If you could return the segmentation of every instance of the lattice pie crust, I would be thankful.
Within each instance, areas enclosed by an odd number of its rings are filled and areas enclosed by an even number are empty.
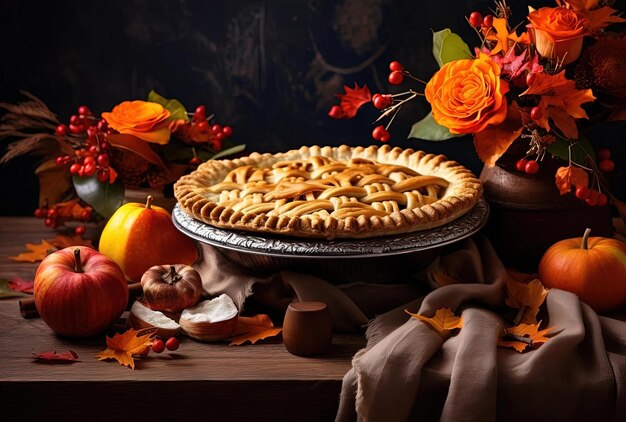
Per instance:
[[[433,228],[449,222],[469,211],[480,198],[482,191],[481,183],[468,169],[442,155],[435,155],[409,149],[393,148],[387,146],[351,147],[343,145],[339,147],[307,147],[276,154],[253,153],[249,156],[230,160],[209,160],[191,174],[181,177],[174,187],[175,195],[182,209],[197,219],[214,226],[230,229],[313,238],[365,238],[410,232]]]

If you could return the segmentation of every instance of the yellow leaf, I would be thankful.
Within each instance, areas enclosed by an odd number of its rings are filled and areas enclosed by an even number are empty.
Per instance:
[[[141,354],[146,348],[151,346],[153,338],[157,330],[156,328],[150,328],[137,331],[133,329],[128,330],[122,334],[117,333],[111,338],[106,336],[107,349],[97,354],[99,360],[113,359],[117,360],[120,364],[135,369],[133,354]]]
[[[40,244],[33,244],[27,243],[25,246],[28,252],[24,252],[14,256],[8,257],[12,260],[22,262],[29,262],[34,263],[42,260],[49,254],[56,251],[58,248],[44,239]]]
[[[556,185],[561,195],[571,192],[573,186],[577,188],[580,187],[587,187],[589,180],[588,175],[585,171],[578,167],[570,166],[566,167],[560,167],[557,171],[555,177],[556,181]]]
[[[502,123],[496,126],[490,125],[484,130],[474,134],[474,146],[481,160],[489,167],[493,167],[498,159],[506,152],[511,145],[520,135],[523,129],[520,112],[517,105],[514,101],[509,107],[507,111],[507,117]]]
[[[508,49],[509,33],[507,26],[507,20],[503,18],[493,18],[493,24],[491,28],[483,28],[483,32],[486,40],[496,41],[496,44],[489,54],[492,56],[501,52],[506,53]]]
[[[539,331],[540,322],[535,324],[527,324],[523,323],[509,328],[505,328],[503,334],[499,339],[497,345],[501,347],[508,347],[516,349],[520,354],[529,347],[534,349],[551,339],[545,335],[554,329],[554,327],[550,327]]]
[[[283,330],[280,328],[275,328],[269,316],[262,314],[251,317],[239,317],[235,336],[231,340],[230,346],[236,346],[241,345],[247,341],[253,344],[260,340],[261,340],[278,335]]]
[[[451,330],[462,327],[463,323],[462,317],[456,316],[450,308],[439,308],[433,317],[426,317],[417,313],[413,314],[407,310],[405,310],[409,315],[426,323],[436,330],[439,334],[445,338],[449,336]]]

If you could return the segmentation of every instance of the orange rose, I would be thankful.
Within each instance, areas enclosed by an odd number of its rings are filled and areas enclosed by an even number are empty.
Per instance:
[[[545,7],[538,10],[531,9],[528,18],[531,23],[529,27],[529,31],[538,51],[541,56],[554,60],[557,59],[566,65],[574,61],[580,56],[583,42],[583,37],[589,33],[589,20],[583,13],[563,7],[549,8],[551,7]]]
[[[147,142],[160,144],[163,145],[168,143],[170,139],[169,122],[170,112],[159,104],[151,102],[137,100],[135,101],[126,101],[114,107],[112,111],[102,113],[102,117],[106,120],[109,126],[114,129],[123,134],[129,134],[137,137]]]
[[[500,78],[500,67],[486,54],[480,53],[478,59],[462,59],[446,63],[431,79],[426,86],[425,91],[426,98],[431,105],[433,118],[439,124],[447,128],[454,134],[466,134],[479,132],[483,130],[490,124],[497,125],[505,119],[507,114],[507,102],[504,95],[508,92],[508,82]]]

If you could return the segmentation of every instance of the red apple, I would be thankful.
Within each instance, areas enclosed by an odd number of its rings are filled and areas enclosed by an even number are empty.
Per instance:
[[[39,265],[34,280],[34,297],[37,311],[46,324],[58,334],[74,337],[88,337],[102,332],[118,319],[125,310],[128,299],[128,285],[123,272],[113,260],[91,248],[80,246],[74,246],[57,251],[47,256]]]

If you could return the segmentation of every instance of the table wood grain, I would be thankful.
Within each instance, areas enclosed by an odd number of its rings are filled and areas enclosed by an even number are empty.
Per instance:
[[[104,335],[82,340],[69,339],[55,335],[41,319],[25,319],[20,316],[17,298],[0,300],[0,410],[3,420],[121,420],[132,417],[178,420],[185,418],[217,420],[332,420],[337,409],[342,378],[351,366],[351,358],[365,343],[364,336],[335,334],[331,350],[323,356],[307,358],[290,355],[278,338],[261,344],[232,347],[225,343],[201,343],[182,337],[180,348],[175,352],[153,353],[136,361],[136,369],[132,370],[113,361],[98,361],[95,355],[106,347]],[[25,243],[37,243],[55,236],[40,220],[26,217],[0,217],[0,277],[9,278],[17,276],[32,280],[38,264],[20,263],[7,259],[23,250]],[[31,353],[72,350],[78,354],[80,362],[65,364],[37,363]]]

